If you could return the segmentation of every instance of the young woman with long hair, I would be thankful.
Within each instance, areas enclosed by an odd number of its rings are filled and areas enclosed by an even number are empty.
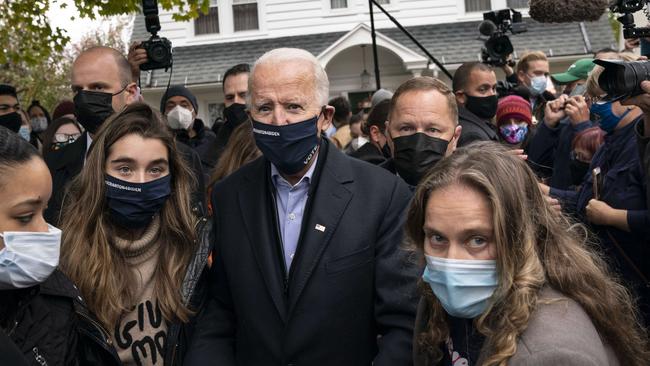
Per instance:
[[[83,171],[73,182],[65,200],[64,228],[61,267],[76,283],[92,311],[108,331],[124,364],[168,365],[182,358],[184,340],[191,329],[191,317],[200,305],[202,294],[200,282],[207,257],[208,244],[198,218],[192,214],[190,198],[194,178],[179,155],[173,137],[158,114],[147,105],[138,103],[129,106],[104,124],[95,137],[87,156]]]
[[[522,160],[493,143],[481,143],[459,150],[439,163],[423,180],[418,187],[407,217],[407,235],[414,251],[427,259],[422,279],[422,296],[416,320],[414,346],[415,365],[649,365],[650,361],[647,336],[640,325],[633,299],[626,288],[611,275],[606,264],[587,242],[586,229],[553,212],[546,202],[533,173]]]
[[[48,168],[34,146],[13,131],[0,126],[0,336],[0,365],[7,365],[112,365],[120,365],[117,355],[106,338],[101,337],[100,330],[95,326],[96,320],[89,314],[81,296],[70,280],[57,267],[60,258],[61,230],[46,223],[43,217],[43,212],[52,193],[52,182]]]

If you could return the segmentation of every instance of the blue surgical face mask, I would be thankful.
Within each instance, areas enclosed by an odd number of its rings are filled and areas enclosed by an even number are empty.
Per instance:
[[[626,110],[621,116],[616,116],[612,109],[612,102],[594,102],[590,108],[590,112],[598,117],[599,126],[604,132],[610,133],[615,130],[615,129],[620,122],[631,110],[631,109]]]
[[[48,232],[8,232],[0,233],[4,243],[4,248],[0,250],[0,290],[5,290],[23,288],[34,286],[43,282],[53,273],[59,262],[61,238],[61,230],[48,224]]]
[[[133,183],[124,181],[111,176],[107,175],[105,179],[107,203],[110,210],[110,217],[113,222],[119,226],[129,229],[143,228],[149,225],[153,218],[162,208],[171,193],[171,175],[166,176],[146,183]]]
[[[280,172],[291,175],[299,172],[310,163],[311,159],[314,157],[319,145],[318,131],[317,124],[319,116],[316,116],[308,120],[301,122],[279,126],[262,123],[254,120],[252,122],[255,141],[257,146],[266,158],[275,165]]]
[[[422,277],[425,282],[429,284],[433,292],[447,313],[453,317],[472,319],[478,317],[486,310],[488,303],[498,284],[495,260],[458,260],[441,258],[425,255],[427,264]]]
[[[540,95],[546,90],[547,84],[547,77],[545,76],[536,76],[530,78],[531,82],[529,89],[532,95],[536,96]]]
[[[30,141],[30,134],[31,132],[28,126],[22,125],[24,126],[21,126],[18,132],[21,137],[27,141]]]

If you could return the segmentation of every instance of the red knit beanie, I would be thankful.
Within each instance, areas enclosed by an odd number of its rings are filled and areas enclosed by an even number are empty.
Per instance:
[[[73,101],[65,100],[61,102],[55,107],[52,117],[54,121],[55,120],[62,116],[70,114],[74,114],[74,105]]]
[[[499,100],[496,117],[497,123],[497,127],[507,122],[511,118],[523,121],[530,125],[532,122],[532,112],[530,103],[521,97],[514,95],[510,95]]]

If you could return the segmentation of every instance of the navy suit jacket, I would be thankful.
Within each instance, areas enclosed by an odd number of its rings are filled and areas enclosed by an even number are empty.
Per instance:
[[[412,335],[417,301],[416,283],[423,269],[401,246],[405,212],[411,198],[410,190],[399,178],[382,169],[346,156],[323,139],[302,225],[298,248],[290,272],[286,273],[280,247],[269,162],[263,157],[247,165],[215,186],[213,190],[215,259],[210,275],[211,298],[197,320],[198,326],[185,365],[307,365],[311,366],[412,365]]]

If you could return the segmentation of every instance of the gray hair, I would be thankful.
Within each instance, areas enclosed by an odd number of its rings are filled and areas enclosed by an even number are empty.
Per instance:
[[[249,81],[249,91],[251,91],[254,78],[255,71],[258,65],[263,64],[275,64],[296,61],[302,61],[308,63],[312,66],[316,85],[315,96],[321,105],[327,105],[329,94],[329,80],[326,72],[314,55],[305,50],[296,48],[277,48],[267,52],[256,60],[251,70]],[[251,93],[249,92],[247,99],[249,106]]]

